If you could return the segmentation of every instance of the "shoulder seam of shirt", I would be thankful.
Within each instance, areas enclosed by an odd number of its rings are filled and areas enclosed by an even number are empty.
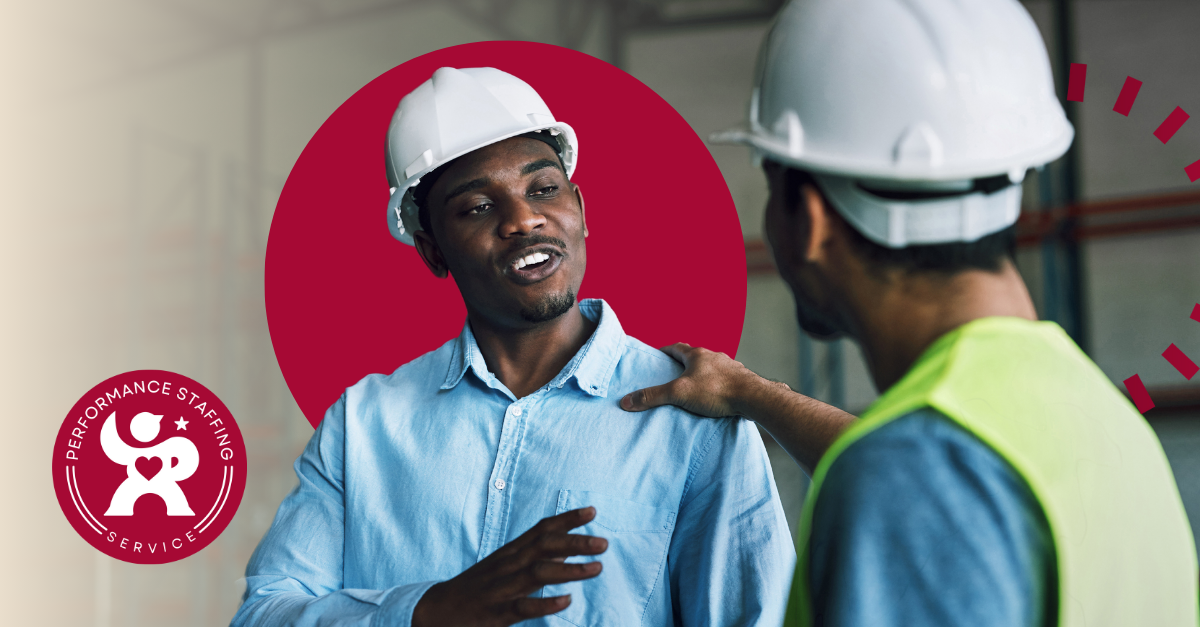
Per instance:
[[[626,346],[632,349],[637,350],[642,353],[674,364],[682,368],[683,366],[661,350],[650,347],[639,340],[635,342],[626,342]],[[637,338],[630,338],[635,340]],[[625,337],[631,337],[627,335]]]

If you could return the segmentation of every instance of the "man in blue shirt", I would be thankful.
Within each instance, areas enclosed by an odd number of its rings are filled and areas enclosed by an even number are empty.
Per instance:
[[[664,383],[682,372],[673,360],[624,333],[613,310],[601,300],[575,301],[586,265],[584,210],[580,189],[569,181],[560,141],[549,133],[525,132],[477,148],[424,173],[412,194],[421,227],[407,229],[427,266],[437,277],[454,276],[469,315],[460,337],[386,375],[370,375],[352,387],[330,408],[295,467],[301,483],[286,499],[247,567],[247,593],[232,625],[507,625],[527,619],[546,625],[779,625],[795,555],[764,447],[754,424],[736,420],[701,421],[676,408],[664,407],[635,417],[621,410],[616,400],[640,386]],[[426,84],[435,89],[471,79],[488,86],[514,77],[443,68]]]

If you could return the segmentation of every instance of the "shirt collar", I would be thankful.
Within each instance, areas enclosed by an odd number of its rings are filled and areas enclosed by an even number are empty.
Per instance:
[[[592,396],[605,397],[613,374],[624,348],[625,334],[615,314],[609,305],[601,299],[588,299],[580,302],[579,307],[583,316],[589,320],[598,322],[596,330],[550,385],[561,389],[573,376],[581,390]],[[502,389],[502,385],[488,369],[472,332],[468,320],[454,345],[446,377],[440,389],[451,389],[459,383],[469,368],[473,370],[476,376],[490,387]]]

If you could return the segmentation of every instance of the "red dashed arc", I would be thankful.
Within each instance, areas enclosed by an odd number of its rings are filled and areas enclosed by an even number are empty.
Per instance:
[[[1163,144],[1167,143],[1190,117],[1182,108],[1177,106],[1153,133]],[[1067,94],[1067,101],[1083,102],[1086,82],[1087,64],[1071,63]],[[1127,117],[1135,101],[1143,82],[1128,76],[1112,110]],[[1200,159],[1184,168],[1185,173],[1192,183],[1200,179]],[[1149,396],[1145,395],[1148,403]],[[1140,378],[1136,384],[1140,385]]]
[[[1161,354],[1185,379],[1191,380],[1200,369],[1182,350],[1173,343]],[[1125,385],[1138,410],[1143,414],[1155,406],[1139,375],[1136,374],[1124,380]],[[1200,303],[1197,303],[1191,313],[1190,318],[1200,323]]]
[[[1155,406],[1145,386],[1141,380],[1139,375],[1135,374],[1123,381],[1139,412],[1144,413]]]
[[[1167,118],[1163,122],[1153,134],[1164,144],[1168,142],[1190,116],[1181,108],[1177,106]]]
[[[1173,343],[1161,354],[1182,375],[1189,381],[1200,369],[1186,354]]]
[[[1161,354],[1185,379],[1190,380],[1200,371],[1200,367],[1173,343]],[[1112,110],[1127,118],[1144,83],[1128,75]],[[1177,106],[1153,133],[1164,145],[1172,138],[1190,117],[1182,108]],[[1086,83],[1087,64],[1072,63],[1070,67],[1067,94],[1067,101],[1083,102]],[[1155,406],[1139,375],[1135,374],[1124,380],[1124,384],[1138,410],[1144,413]],[[1200,179],[1200,159],[1184,168],[1186,174],[1192,183]],[[1200,323],[1200,303],[1197,303],[1191,314],[1190,318]]]
[[[1137,80],[1130,76],[1126,80],[1115,104],[1113,110],[1127,117],[1142,85],[1142,81]]]

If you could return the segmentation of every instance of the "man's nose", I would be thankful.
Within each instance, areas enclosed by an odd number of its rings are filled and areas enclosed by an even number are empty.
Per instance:
[[[534,204],[524,197],[519,197],[508,202],[502,207],[503,217],[500,227],[500,236],[504,238],[516,236],[526,236],[539,229],[546,223],[545,217]]]

